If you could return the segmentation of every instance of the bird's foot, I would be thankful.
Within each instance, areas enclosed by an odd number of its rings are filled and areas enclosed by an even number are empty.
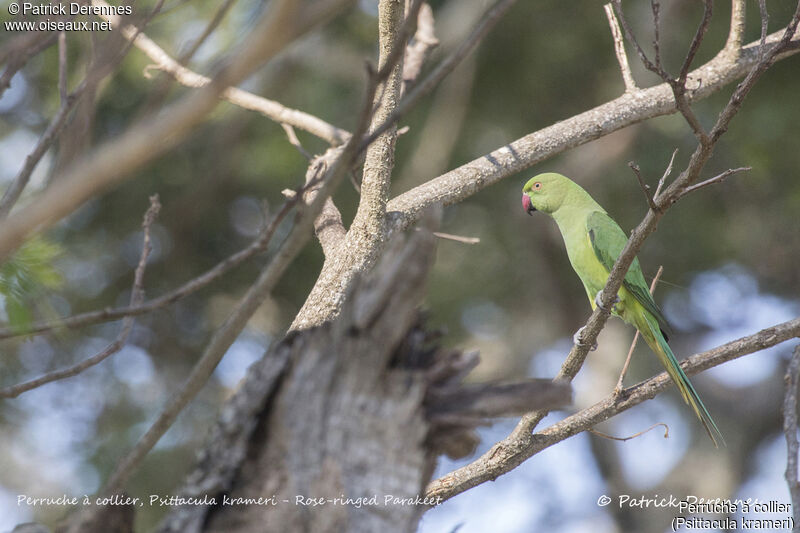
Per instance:
[[[582,347],[588,345],[582,341],[582,336],[586,326],[582,326],[573,336],[573,343],[577,345]],[[596,340],[589,349],[591,351],[595,351],[598,346]]]
[[[596,294],[595,301],[596,306],[602,310],[607,312],[608,310],[604,305],[603,307],[601,300],[602,290]],[[616,304],[620,302],[619,296],[617,294],[612,304],[612,310],[616,310]]]

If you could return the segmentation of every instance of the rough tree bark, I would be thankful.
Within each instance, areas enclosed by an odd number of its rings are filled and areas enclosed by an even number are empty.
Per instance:
[[[420,515],[433,501],[404,504],[385,501],[385,497],[414,498],[421,494],[431,475],[436,455],[443,452],[453,455],[469,453],[476,441],[472,429],[495,415],[524,412],[536,405],[564,405],[570,401],[570,386],[545,380],[526,380],[513,384],[465,386],[459,382],[476,361],[474,356],[429,347],[428,336],[420,327],[418,305],[424,293],[426,276],[434,255],[434,236],[427,230],[391,242],[383,259],[370,275],[359,279],[336,321],[289,336],[249,369],[249,378],[224,407],[193,472],[187,477],[180,495],[186,498],[215,498],[216,505],[186,505],[169,514],[159,527],[159,532],[354,531],[415,531]],[[223,498],[267,499],[267,504],[221,505]],[[326,505],[298,504],[297,497],[326,499]],[[351,498],[350,505],[329,500],[337,498]],[[362,497],[364,506],[352,503]]]

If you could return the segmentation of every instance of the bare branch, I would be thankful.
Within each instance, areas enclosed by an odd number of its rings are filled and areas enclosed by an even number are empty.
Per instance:
[[[733,169],[729,169],[712,178],[686,188],[681,194],[681,196],[710,185],[722,182],[729,176],[739,172],[752,170],[752,167],[742,167]]]
[[[176,144],[217,105],[220,93],[229,86],[238,83],[262,63],[272,57],[296,38],[351,4],[353,0],[332,0],[314,3],[303,10],[293,0],[282,0],[271,4],[238,51],[231,53],[229,62],[220,70],[212,83],[172,105],[162,113],[132,127],[116,138],[98,147],[81,162],[73,165],[33,202],[6,220],[0,229],[0,260],[6,257],[24,241],[31,233],[45,229],[75,210],[87,200],[129,177],[133,170],[150,161]],[[93,0],[94,5],[101,5],[101,0]]]
[[[624,442],[628,441],[643,435],[660,426],[664,428],[664,437],[665,439],[669,437],[669,428],[667,424],[663,423],[657,423],[644,430],[638,432],[626,437],[617,437],[603,433],[595,429],[588,429],[587,431],[606,439]]]
[[[624,391],[622,398],[612,393],[599,402],[568,417],[537,433],[515,433],[496,444],[480,458],[472,463],[431,482],[426,489],[426,497],[439,497],[446,500],[487,480],[494,479],[516,467],[529,457],[569,437],[586,430],[611,417],[654,397],[673,385],[669,376],[664,372]],[[681,363],[685,373],[690,376],[745,355],[753,353],[800,336],[800,317],[692,356]]]
[[[745,20],[746,4],[745,0],[731,0],[732,6],[731,18],[729,34],[724,48],[724,52],[731,55],[733,59],[737,59],[742,47],[745,27]]]
[[[221,97],[230,103],[249,110],[255,111],[276,122],[299,128],[325,140],[334,145],[341,145],[351,136],[347,131],[332,125],[319,118],[301,111],[286,107],[281,104],[235,87],[229,87],[221,92]],[[133,25],[121,26],[122,34],[129,39],[136,38],[132,43],[156,63],[152,66],[170,75],[178,82],[187,87],[198,88],[207,86],[212,80],[185,67],[166,53],[163,49],[141,32],[137,36]],[[116,27],[120,27],[121,19],[113,16],[102,16]]]
[[[327,198],[320,213],[314,221],[314,230],[317,238],[321,245],[326,258],[335,254],[345,237],[346,233],[341,214],[331,198]],[[337,161],[342,151],[342,147],[335,147],[327,150],[325,154],[314,159],[308,168],[306,175],[306,190],[302,200],[307,204],[313,203],[322,184],[319,180],[319,176],[323,176],[328,169]],[[353,172],[347,171],[349,177]]]
[[[681,86],[685,87],[688,74],[697,52],[707,31],[713,12],[713,0],[703,0],[704,6],[704,10],[703,17],[697,29],[692,41],[688,52],[681,67],[677,82]]]
[[[67,55],[66,32],[62,31],[58,36],[58,86],[60,98],[62,106],[67,99],[68,92],[67,87]]]
[[[671,88],[677,109],[684,117],[699,141],[704,144],[710,143],[708,137],[699,121],[690,106],[686,94],[686,85],[689,69],[708,27],[712,12],[712,0],[704,0],[704,15],[692,41],[677,78],[672,77],[663,67],[660,63],[660,59],[654,64],[647,56],[639,44],[622,11],[621,0],[613,0],[613,4],[626,36],[636,49],[639,56],[645,67],[660,76]],[[659,12],[658,3],[653,4],[654,23],[656,27],[656,35],[658,35],[658,20]]]
[[[302,155],[308,160],[310,161],[313,157],[302,145],[298,138],[294,129],[291,125],[285,123],[281,123],[282,128],[286,134],[289,141],[298,151]]]
[[[649,193],[649,186],[646,185],[642,177],[640,172],[640,168],[632,160],[627,164],[631,168],[635,175],[642,191],[649,205],[650,209],[656,210],[657,207]]]
[[[235,0],[225,0],[216,11],[209,22],[206,26],[201,34],[186,51],[181,53],[178,59],[179,63],[185,65],[194,56],[197,51],[208,38],[218,27],[233,4]]]
[[[626,92],[630,92],[638,90],[629,65],[625,49],[623,36],[617,19],[614,13],[611,3],[606,3],[604,8],[609,24],[613,39],[616,56],[619,64],[625,87]],[[657,62],[659,56],[657,55]]]
[[[765,49],[765,45],[768,28],[769,15],[767,9],[765,0],[759,0],[759,8],[761,20],[761,32],[760,43],[759,58],[763,57]]]
[[[0,390],[0,398],[14,398],[23,393],[51,382],[72,377],[101,362],[121,350],[124,346],[132,330],[134,323],[134,317],[126,317],[115,340],[100,352],[76,364],[64,369],[48,373],[38,378],[9,387]],[[158,199],[158,195],[150,196],[150,206],[145,214],[142,225],[143,231],[143,243],[140,258],[134,276],[134,281],[131,292],[130,306],[139,306],[144,298],[143,280],[148,258],[152,249],[150,238],[151,227],[157,217],[161,207]]]
[[[9,88],[13,77],[30,59],[49,47],[57,41],[58,37],[58,32],[41,33],[39,32],[31,32],[30,34],[22,36],[16,40],[8,42],[8,45],[3,47],[1,56],[6,67],[1,76],[0,74],[0,97]]]
[[[394,163],[396,136],[396,124],[375,138],[375,143],[367,147],[360,189],[360,200],[350,231],[364,243],[364,253],[374,260],[377,243],[385,241],[386,231],[386,222],[385,211]],[[404,2],[393,0],[380,0],[378,8],[378,27],[379,39],[378,78],[382,81],[375,104],[377,108],[373,115],[370,130],[375,130],[389,118],[397,105],[402,85],[402,61],[405,48],[405,38],[409,31],[408,25],[411,15],[403,24]],[[415,4],[417,10],[421,5],[421,1],[417,0]]]
[[[658,209],[648,211],[643,220],[634,230],[611,270],[597,305],[582,331],[582,343],[574,344],[555,379],[573,379],[582,366],[588,352],[608,319],[618,291],[630,265],[647,237],[655,230],[658,222],[668,208],[682,196],[681,192],[696,180],[700,172],[710,158],[715,144],[739,109],[742,102],[756,81],[781,49],[787,46],[800,20],[800,1],[796,12],[780,42],[754,66],[743,82],[738,87],[721,113],[713,129],[708,143],[700,142],[693,153],[685,170],[655,201]],[[541,438],[532,440],[533,431],[547,413],[544,409],[524,415],[512,433],[481,458],[451,474],[459,478],[460,489],[451,494],[460,492],[512,469],[538,451]],[[595,425],[596,421],[582,428],[581,431]],[[620,405],[629,406],[630,397]],[[796,325],[800,329],[800,318]]]
[[[471,245],[480,243],[480,238],[474,237],[466,237],[447,233],[439,232],[433,232],[433,235],[439,238],[453,241]]]
[[[797,398],[800,379],[800,344],[795,349],[787,369],[785,377],[786,389],[783,408],[783,415],[784,419],[783,428],[787,445],[787,463],[785,475],[792,501],[793,516],[796,524],[800,517],[800,484],[798,480],[798,453],[800,453],[800,443],[798,443]]]
[[[408,92],[391,115],[386,119],[382,125],[370,133],[369,137],[362,142],[361,149],[366,149],[375,139],[386,131],[402,116],[415,106],[420,99],[440,83],[474,48],[513,4],[517,0],[497,0],[480,18],[478,23],[467,38],[424,79]]]
[[[678,149],[676,148],[673,152],[668,165],[664,173],[660,179],[657,186],[656,190],[653,195],[653,198],[659,197],[666,179],[668,178],[672,171],[674,162]]]
[[[654,38],[653,42],[655,62],[657,68],[662,68],[661,62],[660,43],[660,3],[656,0],[651,0],[651,8],[653,15]]]
[[[31,153],[27,155],[23,167],[10,185],[6,188],[0,201],[0,220],[5,219],[11,211],[29,182],[34,170],[65,126],[68,118],[83,96],[88,86],[86,78],[77,88],[65,98],[61,100],[60,108],[47,127]]]
[[[432,205],[452,205],[503,179],[565,151],[649,118],[676,112],[674,95],[669,85],[664,83],[639,91],[636,96],[627,94],[573,117],[527,135],[414,188],[392,199],[387,206],[395,230],[403,230],[415,222],[423,210]],[[757,41],[746,46],[736,61],[722,54],[689,74],[690,79],[703,79],[703,86],[692,92],[692,100],[696,101],[707,97],[733,81],[746,75],[758,62],[759,45]],[[767,36],[767,47],[776,52],[775,59],[788,57],[800,51],[796,46],[776,48],[785,32],[781,31]],[[792,42],[800,42],[800,34]]]

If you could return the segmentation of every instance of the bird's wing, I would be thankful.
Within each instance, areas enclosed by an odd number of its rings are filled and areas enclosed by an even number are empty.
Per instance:
[[[619,226],[606,212],[594,211],[588,216],[586,221],[589,238],[596,257],[610,273],[616,260],[621,253],[628,239],[624,232]],[[656,318],[663,331],[669,331],[669,326],[663,314],[651,296],[639,263],[638,258],[634,258],[623,281],[623,285],[636,299],[640,304]]]

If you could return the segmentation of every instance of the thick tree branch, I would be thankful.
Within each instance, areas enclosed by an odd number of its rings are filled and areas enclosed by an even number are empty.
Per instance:
[[[432,482],[426,490],[426,497],[439,497],[446,500],[472,487],[511,471],[525,459],[571,436],[594,427],[601,422],[654,397],[672,386],[672,381],[665,372],[623,391],[622,395],[610,394],[599,402],[570,416],[535,434],[530,434],[522,441],[508,438],[496,444],[479,459],[467,466],[450,473]],[[692,356],[681,363],[687,375],[691,376],[734,359],[756,352],[800,336],[800,317]]]
[[[403,230],[416,221],[423,210],[433,205],[449,205],[457,203],[491,185],[560,153],[636,123],[658,116],[674,113],[676,109],[674,97],[668,84],[664,83],[632,94],[625,94],[621,97],[543,129],[529,134],[393,198],[387,206],[394,230]],[[757,41],[746,46],[737,60],[725,55],[719,55],[709,62],[690,73],[689,79],[703,79],[703,85],[689,95],[693,102],[705,98],[732,82],[746,75],[758,61],[759,42]],[[791,44],[774,57],[778,60],[800,52],[800,39],[796,35]],[[767,47],[772,48],[779,42],[784,32],[776,32],[766,38]]]
[[[299,128],[321,138],[334,145],[341,145],[351,136],[347,131],[332,125],[317,117],[304,112],[286,107],[279,103],[235,87],[227,87],[221,92],[220,97],[233,104],[248,110],[255,111],[276,122],[283,123]],[[156,63],[152,66],[168,74],[181,84],[188,87],[200,88],[208,85],[212,80],[183,66],[181,61],[176,61],[159,46],[140,31],[137,37],[134,26],[127,25],[121,26],[122,22],[120,18],[115,16],[101,16],[116,27],[120,27],[124,36],[129,39],[135,38],[134,45]]]

